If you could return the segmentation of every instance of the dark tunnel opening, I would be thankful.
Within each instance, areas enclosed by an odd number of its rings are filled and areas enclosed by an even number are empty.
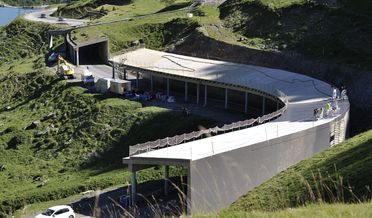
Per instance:
[[[108,41],[104,41],[102,42],[96,43],[80,47],[79,48],[79,64],[82,65],[88,65],[103,64],[107,64],[108,62]]]

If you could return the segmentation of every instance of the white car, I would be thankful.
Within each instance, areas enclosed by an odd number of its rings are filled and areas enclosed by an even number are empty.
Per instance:
[[[46,211],[34,217],[37,218],[51,218],[49,217],[58,218],[75,218],[75,214],[73,210],[70,206],[64,205],[59,205],[47,209]]]

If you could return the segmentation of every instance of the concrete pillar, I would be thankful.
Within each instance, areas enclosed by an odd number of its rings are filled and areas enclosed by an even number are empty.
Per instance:
[[[229,108],[228,107],[228,90],[229,89],[225,88],[225,109]]]
[[[206,107],[207,105],[207,85],[205,85],[204,88],[204,105],[202,106]]]
[[[153,91],[153,76],[151,73],[150,78],[150,89],[152,93]]]
[[[131,175],[131,204],[134,205],[136,204],[136,200],[137,188],[136,171],[132,170]]]
[[[53,46],[53,37],[54,36],[50,35],[49,40],[49,49],[51,50]]]
[[[197,98],[196,103],[199,104],[199,100],[200,96],[199,98],[200,94],[200,85],[201,84],[197,83]]]
[[[262,115],[264,115],[266,110],[265,108],[266,106],[266,99],[263,95],[262,103],[263,101],[262,106]]]
[[[164,195],[167,196],[168,196],[169,192],[169,165],[166,165],[164,168]]]
[[[127,72],[126,68],[123,69],[124,75],[124,80],[127,80]]]
[[[244,110],[246,114],[248,111],[248,93],[246,90],[245,95],[245,109]]]
[[[76,65],[79,66],[79,48],[77,48],[76,51]]]
[[[138,90],[139,86],[139,73],[140,72],[136,71],[136,87]]]
[[[188,100],[188,84],[189,83],[185,82],[185,102],[189,101]]]
[[[112,78],[115,79],[115,66],[113,61],[112,66]]]
[[[170,83],[169,78],[165,79],[167,80],[167,96],[171,95],[170,94]]]

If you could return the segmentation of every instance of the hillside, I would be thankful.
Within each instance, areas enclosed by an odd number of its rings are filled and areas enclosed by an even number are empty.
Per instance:
[[[162,0],[158,1],[138,0],[124,0],[120,1],[114,0],[86,0],[82,1],[74,1],[58,8],[56,12],[52,16],[61,16],[71,18],[85,18],[98,19],[101,21],[108,21],[121,18],[128,17],[132,17],[144,15],[178,9],[190,5],[190,1],[186,0],[178,0],[172,1]],[[101,14],[95,13],[93,12],[101,12]]]
[[[273,211],[321,202],[336,203],[358,203],[364,201],[371,201],[372,195],[370,188],[372,184],[372,130],[354,137],[342,143],[320,153],[309,159],[302,161],[298,164],[280,173],[243,196],[222,213],[249,211]]]
[[[8,5],[15,6],[36,6],[52,4],[61,3],[65,1],[63,0],[1,0],[0,3],[1,6],[1,2],[2,2]]]
[[[128,155],[129,145],[195,130],[201,125],[207,127],[214,124],[213,120],[203,118],[195,115],[185,116],[181,113],[155,107],[144,107],[139,103],[121,99],[115,96],[92,93],[76,84],[71,84],[56,77],[45,66],[43,53],[47,50],[43,40],[47,30],[54,27],[40,24],[34,24],[20,19],[5,28],[2,34],[10,36],[0,45],[5,49],[9,49],[9,55],[1,54],[0,77],[0,164],[5,167],[0,172],[0,217],[13,212],[26,204],[60,198],[91,189],[102,188],[124,183],[129,180],[129,173],[121,163],[121,158]],[[141,172],[138,177],[139,182],[160,178],[162,174],[161,169],[151,169]],[[183,172],[176,168],[172,168],[171,175],[179,175]],[[10,50],[11,45],[15,46]]]
[[[312,58],[371,69],[372,52],[371,30],[371,17],[367,12],[363,13],[362,8],[372,8],[372,4],[367,1],[332,1],[340,3],[331,5],[323,3],[329,1],[301,1],[303,0],[279,1],[264,0],[250,1],[236,0],[234,1],[227,1],[219,7],[221,12],[220,16],[224,21],[226,26],[230,27],[235,31],[245,36],[244,43],[248,45],[268,50],[277,50],[283,52],[294,52]]]
[[[281,211],[271,212],[256,211],[248,212],[228,212],[220,214],[219,217],[238,217],[261,218],[317,218],[321,217],[328,218],[351,217],[349,218],[371,217],[372,203],[368,202],[369,203],[349,204],[312,204],[307,206],[296,208],[289,208]]]

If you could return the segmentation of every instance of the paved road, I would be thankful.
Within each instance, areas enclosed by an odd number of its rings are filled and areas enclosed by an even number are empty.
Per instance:
[[[43,22],[53,24],[63,24],[71,26],[80,26],[85,24],[88,20],[68,19],[66,17],[64,21],[58,21],[58,19],[59,18],[50,16],[51,14],[57,10],[57,8],[52,8],[54,9],[49,9],[41,10],[39,11],[26,14],[24,16],[25,19],[37,22]],[[45,14],[46,16],[45,18],[41,18],[41,14]]]

